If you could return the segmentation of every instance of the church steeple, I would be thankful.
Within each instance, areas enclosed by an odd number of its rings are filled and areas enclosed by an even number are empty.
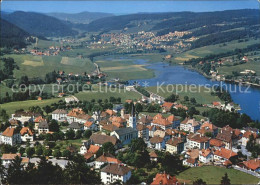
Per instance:
[[[132,104],[132,108],[131,113],[129,119],[129,127],[133,127],[131,128],[136,129],[136,121],[135,110],[135,106],[136,105]]]

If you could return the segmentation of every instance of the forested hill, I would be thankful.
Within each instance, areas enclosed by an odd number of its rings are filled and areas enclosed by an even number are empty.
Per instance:
[[[38,13],[31,12],[27,12],[17,11],[16,12],[2,15],[2,18],[21,28],[27,32],[35,36],[52,37],[67,36],[76,35],[77,31],[72,30],[72,29],[69,25],[62,23],[64,22],[53,17]]]
[[[30,34],[18,27],[9,22],[2,19],[0,19],[1,40],[1,47],[6,47],[10,48],[11,47],[22,48],[26,46],[26,42],[25,41],[26,37],[30,36]]]
[[[161,13],[151,13],[135,14],[116,16],[99,19],[88,24],[85,28],[90,31],[102,31],[121,30],[125,28],[138,27],[142,27],[143,30],[142,25],[147,25],[147,30],[153,31],[157,31],[162,34],[163,32],[176,31],[181,31],[194,29],[199,28],[203,26],[208,26],[218,24],[239,24],[237,23],[246,24],[259,24],[259,15],[260,11],[253,9],[244,9],[242,10],[231,10],[211,12],[202,12],[198,13],[190,12]]]
[[[110,17],[114,15],[109,13],[91,12],[81,12],[79,13],[72,14],[66,13],[49,13],[45,14],[59,19],[61,20],[68,21],[69,21],[73,23],[78,23],[87,24],[95,20],[106,17]]]

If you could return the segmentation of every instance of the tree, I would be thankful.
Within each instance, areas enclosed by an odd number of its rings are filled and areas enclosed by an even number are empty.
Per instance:
[[[85,132],[84,130],[83,137],[88,139],[92,134],[92,131],[90,130],[86,130]]]
[[[49,114],[51,111],[52,113],[52,110],[50,106],[48,105],[43,108],[46,113]]]
[[[22,159],[18,156],[16,156],[14,160],[13,159],[7,170],[6,177],[5,181],[6,179],[7,184],[19,184],[21,183],[21,179],[25,179],[26,174],[23,167],[24,167],[21,162],[22,162]],[[25,183],[24,181],[23,183]]]
[[[46,156],[51,156],[52,154],[52,150],[48,149],[45,149],[43,153],[45,157]]]
[[[30,158],[34,155],[35,151],[35,149],[31,147],[30,147],[26,149],[26,153],[28,158]]]
[[[173,94],[172,93],[169,97],[165,98],[165,101],[168,102],[172,102],[173,103],[177,101],[178,97],[177,95]]]
[[[144,151],[145,150],[147,146],[143,139],[142,138],[138,138],[133,140],[132,139],[130,146],[130,151],[132,152],[136,152],[137,150],[142,151]]]
[[[37,146],[39,147],[36,147],[35,153],[37,156],[41,156],[43,153],[43,151],[42,146]]]
[[[195,98],[190,98],[190,102],[193,104],[196,104],[197,103]]]
[[[76,139],[80,139],[82,136],[82,131],[81,130],[77,130],[75,134]]]
[[[59,132],[59,125],[57,121],[55,120],[51,120],[50,124],[49,125],[49,130],[53,132]]]
[[[99,174],[94,171],[90,170],[90,169],[86,163],[84,157],[79,155],[75,155],[77,156],[74,156],[72,161],[69,161],[64,170],[64,176],[65,184],[101,184],[101,180],[99,176]]]
[[[75,134],[74,130],[71,129],[67,131],[65,135],[67,139],[71,140],[75,138]]]
[[[230,182],[230,178],[229,180],[228,176],[226,172],[225,174],[222,178],[221,183],[221,185],[230,185],[231,183]]]
[[[188,96],[184,96],[184,101],[187,101],[185,102],[189,101],[189,97]]]
[[[193,185],[206,185],[206,182],[201,179],[197,179],[196,181],[193,181]]]
[[[115,149],[114,145],[110,142],[107,142],[102,145],[102,149],[103,153],[107,153],[114,154],[115,153]]]
[[[61,153],[60,150],[56,149],[55,151],[54,149],[53,155],[54,157],[59,158],[61,157]]]
[[[62,156],[68,159],[72,158],[71,157],[71,152],[69,150],[65,150],[62,152]]]

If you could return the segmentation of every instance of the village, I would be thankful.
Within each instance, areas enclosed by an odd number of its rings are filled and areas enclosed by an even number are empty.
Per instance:
[[[204,166],[218,166],[226,168],[232,168],[255,176],[260,178],[260,161],[254,153],[248,151],[249,147],[252,143],[260,144],[259,129],[248,127],[240,129],[234,129],[227,125],[221,128],[216,126],[206,119],[197,120],[188,116],[184,119],[169,112],[173,109],[183,109],[189,111],[186,106],[173,102],[167,102],[160,96],[153,95],[149,99],[152,103],[160,105],[161,112],[152,116],[148,114],[138,114],[137,107],[141,101],[135,102],[132,99],[126,100],[125,104],[114,104],[112,109],[98,110],[86,113],[83,109],[78,107],[61,109],[57,109],[45,115],[32,111],[19,110],[13,113],[6,127],[1,134],[1,152],[3,152],[3,148],[13,147],[17,147],[17,152],[12,152],[2,153],[2,165],[7,168],[17,156],[22,159],[22,163],[26,166],[30,163],[38,164],[41,156],[45,157],[62,168],[66,166],[71,156],[78,154],[82,155],[85,159],[86,164],[93,170],[99,173],[102,183],[107,184],[118,182],[125,183],[130,180],[134,170],[133,166],[123,162],[124,158],[119,155],[128,155],[123,152],[129,150],[129,146],[133,147],[133,143],[142,143],[146,146],[145,149],[149,152],[148,161],[153,164],[159,162],[159,156],[163,153],[166,155],[178,156],[178,160],[182,161],[181,165],[187,168],[194,168]],[[178,184],[178,179],[163,171],[158,170],[156,176],[153,177],[151,184]],[[65,97],[65,105],[76,105],[80,102],[75,96]],[[78,146],[68,143],[74,140],[80,141]],[[221,106],[215,102],[213,106]]]

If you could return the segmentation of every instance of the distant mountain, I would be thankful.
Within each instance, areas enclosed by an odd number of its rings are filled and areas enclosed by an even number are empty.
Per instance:
[[[30,34],[18,27],[9,22],[2,19],[0,19],[1,40],[0,46],[2,47],[6,47],[11,48],[11,47],[22,48],[26,46],[26,42],[25,39],[30,36]]]
[[[193,12],[157,13],[142,13],[126,15],[117,16],[102,18],[94,21],[84,27],[85,30],[90,31],[101,31],[122,30],[126,30],[136,28],[133,30],[156,31],[163,34],[164,32],[167,33],[171,31],[180,31],[196,29],[206,26],[225,24],[231,24],[241,22],[245,24],[249,24],[246,22],[257,24],[259,19],[259,10],[244,9],[242,10],[232,10],[212,12],[201,12],[197,13]]]
[[[87,24],[93,21],[101,18],[114,16],[114,14],[107,13],[93,12],[82,12],[80,13],[71,14],[67,13],[47,13],[46,15],[54,17],[61,20],[70,21],[70,22],[78,24],[79,23],[83,24]]]
[[[2,15],[2,18],[21,28],[27,32],[33,35],[47,37],[71,36],[77,34],[77,31],[72,30],[72,29],[69,25],[64,23],[60,20],[53,17],[38,13],[31,12],[27,12],[18,11],[11,13]]]

